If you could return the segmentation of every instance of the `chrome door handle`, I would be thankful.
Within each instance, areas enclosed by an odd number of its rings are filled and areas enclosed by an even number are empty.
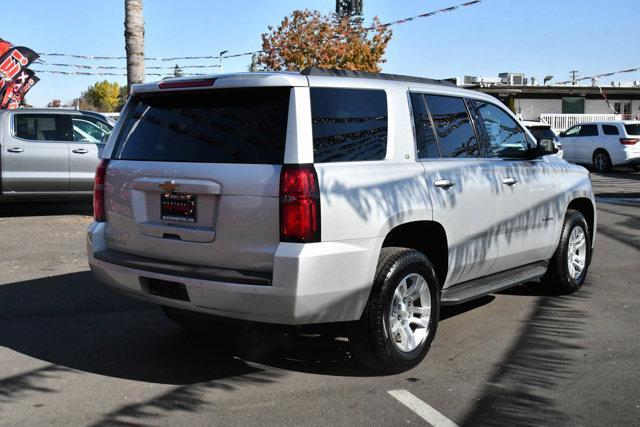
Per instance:
[[[88,150],[83,148],[78,148],[80,149],[76,149],[72,150],[73,153],[80,154],[84,154],[88,153]]]
[[[442,189],[447,189],[454,186],[456,182],[450,179],[440,179],[433,182],[436,187],[444,188]]]
[[[15,148],[11,148],[7,149],[8,152],[15,153],[20,153],[24,151],[22,148],[18,147],[13,147]]]
[[[517,179],[516,179],[512,177],[508,177],[503,179],[502,178],[502,183],[509,186],[512,186],[517,183]]]

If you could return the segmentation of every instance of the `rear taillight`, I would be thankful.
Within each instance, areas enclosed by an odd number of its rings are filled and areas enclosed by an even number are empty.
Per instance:
[[[620,143],[624,145],[633,145],[637,143],[640,139],[636,138],[620,138]]]
[[[295,165],[285,164],[282,168],[280,179],[280,241],[287,242],[307,243],[320,241],[320,205],[318,179],[314,166],[310,164]]]
[[[105,177],[107,166],[108,161],[104,159],[100,161],[100,162],[96,170],[95,177],[94,185],[93,202],[93,206],[94,220],[98,222],[105,222],[104,194]]]

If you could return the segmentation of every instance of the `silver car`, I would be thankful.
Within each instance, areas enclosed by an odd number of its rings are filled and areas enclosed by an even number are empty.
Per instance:
[[[106,143],[113,128],[113,121],[97,113],[73,110],[57,109],[19,109],[0,111],[1,198],[25,198],[39,196],[88,195],[92,194],[95,171]]]
[[[555,293],[575,293],[586,280],[596,228],[595,204],[587,170],[556,158],[554,144],[539,144],[504,105],[491,96],[423,78],[308,68],[302,73],[245,73],[169,80],[135,86],[97,168],[94,201],[94,222],[89,226],[87,254],[92,272],[101,283],[124,293],[162,306],[169,318],[188,327],[203,316],[290,325],[342,322],[348,328],[354,357],[363,363],[384,372],[400,372],[415,366],[426,356],[437,329],[440,306],[458,304],[528,281],[540,280]]]

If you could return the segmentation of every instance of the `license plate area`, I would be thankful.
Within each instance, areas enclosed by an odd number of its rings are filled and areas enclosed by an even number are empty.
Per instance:
[[[191,223],[195,223],[197,219],[197,196],[192,194],[180,193],[161,193],[160,200],[160,215],[162,220],[167,221],[173,221]]]
[[[182,301],[190,301],[187,289],[185,284],[157,279],[144,277],[140,277],[140,284],[145,292],[151,295]]]

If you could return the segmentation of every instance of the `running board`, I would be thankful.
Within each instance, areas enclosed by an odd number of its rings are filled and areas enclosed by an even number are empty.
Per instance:
[[[455,305],[464,303],[477,298],[503,290],[528,281],[537,279],[544,275],[547,269],[548,261],[542,261],[509,270],[458,284],[443,290],[441,298],[441,305]]]

